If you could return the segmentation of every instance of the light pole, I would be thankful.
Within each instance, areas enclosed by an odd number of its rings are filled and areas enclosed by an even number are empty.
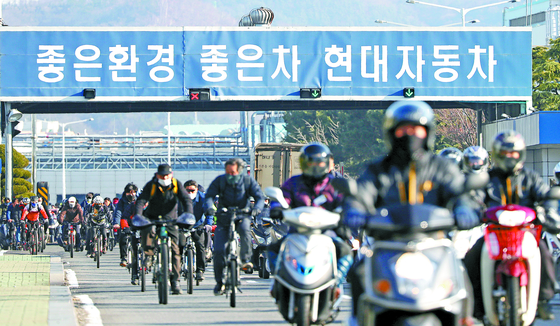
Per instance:
[[[405,24],[394,22],[383,20],[378,20],[380,19],[376,20],[375,19],[375,23],[384,24],[390,24],[399,26],[412,27],[419,27],[417,26],[416,26]],[[468,21],[465,23],[473,24],[478,23],[481,21],[477,19],[475,19],[473,20]],[[458,25],[462,24],[460,23],[454,23],[452,24],[437,26],[438,27],[446,27]]]
[[[90,119],[85,119],[77,121],[69,122],[60,124],[62,125],[62,200],[66,200],[66,178],[65,174],[66,170],[65,165],[65,129],[67,125],[75,124],[95,120],[92,118],[88,118]]]
[[[456,11],[460,13],[462,17],[462,26],[464,27],[466,22],[465,19],[465,15],[469,12],[476,9],[479,9],[488,7],[507,3],[513,3],[521,1],[519,0],[508,0],[495,3],[469,8],[458,8],[430,3],[422,1],[412,0],[407,0],[406,2],[410,4],[421,4],[426,5],[448,9]]]

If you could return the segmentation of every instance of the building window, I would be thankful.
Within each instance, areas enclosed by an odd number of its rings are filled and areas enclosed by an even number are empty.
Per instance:
[[[510,20],[510,26],[514,27],[515,26],[527,26],[525,25],[530,23],[529,22],[530,20],[532,25],[544,22],[546,21],[546,12],[541,12],[533,14],[530,16],[525,16],[513,19]]]

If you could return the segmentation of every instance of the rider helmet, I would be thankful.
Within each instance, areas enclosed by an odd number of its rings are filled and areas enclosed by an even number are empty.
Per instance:
[[[389,106],[385,113],[383,124],[383,136],[386,147],[389,151],[393,150],[396,139],[395,134],[395,129],[400,126],[407,124],[425,126],[427,134],[423,145],[424,149],[429,150],[433,148],[435,140],[435,127],[434,114],[432,109],[427,103],[419,101],[397,101]]]
[[[483,147],[477,146],[469,146],[463,153],[463,169],[465,173],[480,173],[488,169],[489,161],[489,155],[487,151]]]
[[[68,200],[68,204],[70,208],[76,207],[75,206],[77,202],[76,198],[72,196],[72,198],[71,196]]]
[[[30,197],[29,210],[32,211],[37,211],[38,207],[39,207],[38,202],[38,197],[36,196],[32,196]]]
[[[138,190],[138,187],[133,183],[131,182],[127,184],[124,189],[124,193],[129,193],[133,190],[135,192],[139,191]]]
[[[560,162],[555,166],[554,171],[554,173],[558,184],[559,183],[560,185]]]
[[[526,145],[524,139],[520,133],[512,130],[508,130],[500,133],[494,139],[492,146],[492,153],[494,168],[498,169],[508,174],[516,174],[522,169],[526,158]]]
[[[439,154],[439,156],[449,160],[454,163],[461,167],[461,164],[463,160],[463,153],[458,149],[454,147],[450,147],[443,149]]]
[[[95,205],[99,206],[103,205],[103,199],[102,197],[98,195],[93,198],[93,205]]]
[[[25,197],[22,199],[22,203],[26,205],[30,203],[30,199],[31,198]]]
[[[303,173],[303,175],[318,179],[323,178],[330,170],[329,164],[332,157],[332,153],[328,147],[322,144],[318,143],[312,143],[305,146],[301,149],[300,161],[300,165]]]

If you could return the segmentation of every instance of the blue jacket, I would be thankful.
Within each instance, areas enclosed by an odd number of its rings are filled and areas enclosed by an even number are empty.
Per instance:
[[[124,192],[123,193],[121,197],[121,198],[116,206],[114,215],[113,219],[113,223],[116,224],[120,225],[121,218],[126,218],[129,224],[130,226],[131,224],[131,219],[132,217],[135,213],[135,201],[129,202]]]
[[[205,194],[199,191],[198,190],[197,195],[193,201],[193,212],[196,218],[197,222],[194,227],[197,227],[203,224],[210,225],[212,225],[214,220],[212,216],[205,216],[204,213],[206,209],[205,198]]]
[[[212,207],[214,198],[219,195],[219,208],[224,207],[236,207],[240,209],[243,209],[250,206],[249,196],[252,196],[255,200],[254,209],[263,210],[264,204],[264,195],[259,185],[252,177],[245,175],[234,185],[227,184],[226,179],[226,173],[215,178],[206,192],[206,207]]]

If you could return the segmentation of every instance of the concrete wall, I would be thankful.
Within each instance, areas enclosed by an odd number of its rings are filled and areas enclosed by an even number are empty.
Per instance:
[[[134,182],[141,189],[153,176],[156,170],[70,170],[66,169],[66,192],[67,196],[74,194],[85,194],[89,192],[99,193],[103,197],[112,197],[121,195],[125,185],[130,182]],[[62,195],[62,170],[37,170],[37,180],[48,182],[51,201],[58,195]],[[207,188],[217,175],[224,174],[224,171],[178,171],[174,172],[174,176],[183,183],[188,180],[192,179]]]

